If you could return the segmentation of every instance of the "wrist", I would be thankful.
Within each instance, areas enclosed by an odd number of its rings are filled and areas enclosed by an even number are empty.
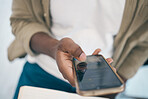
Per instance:
[[[59,40],[52,38],[53,39],[49,39],[46,43],[47,43],[46,46],[47,44],[46,49],[47,49],[46,52],[47,55],[55,59],[56,57],[56,53],[58,49],[59,41]],[[50,45],[50,46],[47,45],[51,44]]]
[[[47,34],[42,32],[41,32],[34,34],[31,39],[30,44],[31,49],[35,52],[38,53],[40,53],[45,54],[52,57],[53,58],[55,58],[56,51],[58,44],[59,41],[51,37]]]

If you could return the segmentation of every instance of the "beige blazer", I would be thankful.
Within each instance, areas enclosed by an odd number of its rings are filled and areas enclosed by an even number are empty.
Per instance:
[[[126,0],[126,4],[125,6],[124,13],[121,26],[119,32],[115,38],[114,43],[114,52],[113,57],[114,61],[112,65],[117,68],[118,73],[127,79],[132,77],[136,73],[138,69],[148,58],[148,0]],[[30,39],[35,33],[40,32],[44,32],[54,37],[54,36],[50,31],[50,27],[51,21],[49,9],[50,9],[50,0],[13,0],[12,10],[12,14],[10,19],[11,21],[12,31],[15,36],[15,39],[11,44],[8,49],[8,59],[11,61],[19,57],[24,57],[27,53],[33,56],[37,54],[32,52],[29,45],[30,43]]]

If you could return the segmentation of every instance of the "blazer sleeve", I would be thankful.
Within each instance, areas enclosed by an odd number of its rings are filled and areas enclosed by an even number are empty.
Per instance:
[[[139,68],[140,67],[141,67],[148,58],[148,34],[147,36],[148,32],[147,30],[145,37],[145,40],[141,42],[138,43],[131,51],[128,55],[124,62],[123,62],[117,72],[122,76],[127,79],[128,79],[134,76],[138,70]]]
[[[16,39],[21,43],[23,47],[26,52],[27,53],[33,56],[37,54],[33,52],[30,47],[30,40],[33,35],[38,32],[42,32],[45,33],[50,34],[49,30],[46,25],[42,22],[38,21],[32,9],[31,0],[13,0],[12,9],[12,14],[10,18],[12,29],[13,34],[14,34]]]

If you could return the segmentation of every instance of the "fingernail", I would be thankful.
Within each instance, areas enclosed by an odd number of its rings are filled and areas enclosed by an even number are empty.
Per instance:
[[[81,62],[82,61],[85,61],[86,59],[86,54],[84,53],[82,53],[79,58]]]

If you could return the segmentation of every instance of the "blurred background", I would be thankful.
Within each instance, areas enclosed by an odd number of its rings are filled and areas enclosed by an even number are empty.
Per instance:
[[[11,32],[11,30],[9,18],[11,14],[11,6],[12,0],[0,0],[0,99],[12,99],[15,89],[18,79],[22,70],[23,64],[24,64],[24,60],[22,59],[16,59],[15,61],[11,62],[8,61],[7,54],[7,49],[9,45],[12,41],[14,38],[14,37]]]
[[[14,37],[11,32],[11,30],[9,18],[11,14],[11,8],[12,0],[0,0],[0,99],[12,99],[13,95],[15,91],[16,86],[25,61],[25,59],[16,59],[15,61],[11,62],[8,61],[7,56],[7,49],[9,45],[12,41],[14,38]],[[117,96],[117,99],[135,99],[135,97],[143,98],[147,98],[148,99],[148,77],[147,79],[148,73],[148,66],[144,66],[142,67],[141,67],[136,75],[131,79],[127,82],[125,91]]]

